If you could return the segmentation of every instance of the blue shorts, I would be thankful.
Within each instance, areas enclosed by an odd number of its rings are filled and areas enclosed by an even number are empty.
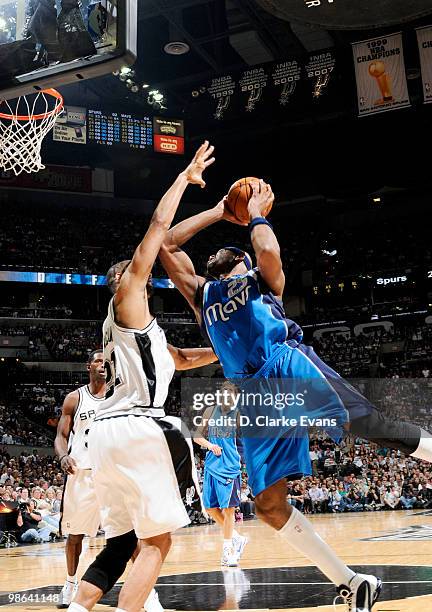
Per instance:
[[[203,494],[203,504],[205,508],[218,508],[222,509],[227,508],[236,507],[240,505],[240,498],[241,478],[239,476],[234,479],[227,479],[223,482],[214,476],[207,470],[204,471]]]
[[[294,396],[306,392],[307,401],[300,407],[294,406],[287,411],[299,424],[304,415],[312,421],[323,418],[336,424],[326,430],[338,441],[342,434],[342,424],[351,420],[370,413],[374,408],[360,393],[328,366],[316,355],[311,347],[290,341],[275,347],[273,355],[253,377],[241,380],[242,389],[260,393],[271,392],[273,398],[278,391],[285,393],[289,390]],[[281,413],[273,406],[258,410],[247,404],[241,408],[241,416],[249,416],[251,423],[242,424],[241,431],[246,467],[249,477],[249,484],[255,496],[281,479],[290,476],[311,475],[311,468],[309,453],[308,426],[294,426],[283,424],[275,426],[257,427],[257,415],[261,423],[264,417],[280,417]]]

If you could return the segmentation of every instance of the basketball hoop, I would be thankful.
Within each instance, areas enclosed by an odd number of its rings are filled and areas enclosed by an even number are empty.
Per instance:
[[[41,147],[43,139],[53,127],[57,117],[63,110],[64,101],[60,93],[54,89],[47,89],[38,92],[32,102],[25,96],[19,97],[14,109],[7,100],[0,101],[0,169],[7,171],[12,171],[17,175],[24,171],[28,173],[37,172],[46,167],[42,164],[41,155]]]

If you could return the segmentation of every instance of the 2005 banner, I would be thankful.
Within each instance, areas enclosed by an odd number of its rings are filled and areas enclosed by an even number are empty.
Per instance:
[[[356,76],[359,116],[373,114],[410,106],[405,68],[401,32],[390,35],[355,43],[353,43],[353,50]]]

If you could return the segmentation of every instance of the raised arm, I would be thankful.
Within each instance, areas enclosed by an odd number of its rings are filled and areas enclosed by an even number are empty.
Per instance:
[[[279,243],[270,225],[265,222],[260,224],[259,222],[251,229],[251,241],[255,254],[258,268],[262,277],[274,295],[281,299],[283,293],[285,282],[285,277],[282,268]],[[269,203],[273,201],[274,197],[270,186],[260,180],[259,184],[253,185],[253,194],[248,205],[248,211],[250,215],[250,221],[262,219],[262,211],[268,207]]]
[[[201,367],[216,362],[218,359],[211,348],[179,348],[168,344],[168,349],[174,361],[176,370],[182,371]]]
[[[200,317],[199,308],[195,301],[198,287],[203,285],[205,281],[204,277],[197,275],[192,260],[180,247],[202,230],[219,221],[224,220],[247,226],[237,221],[225,206],[225,196],[216,206],[182,221],[168,231],[159,253],[160,261],[170,278],[188,302],[199,318]]]
[[[121,276],[120,284],[115,297],[116,316],[123,326],[143,328],[150,322],[150,316],[147,305],[142,309],[142,300],[151,271],[160,248],[176,212],[183,194],[188,184],[198,184],[203,188],[205,184],[202,176],[203,171],[215,161],[211,155],[214,149],[206,140],[196,153],[191,163],[177,178],[173,184],[163,197],[154,212],[147,231],[143,239],[137,248],[130,263]]]
[[[70,475],[76,472],[76,462],[68,453],[68,440],[73,427],[75,411],[77,407],[79,399],[78,391],[74,391],[66,396],[63,404],[61,416],[58,423],[56,437],[54,443],[54,448],[56,453],[60,460],[61,468]]]

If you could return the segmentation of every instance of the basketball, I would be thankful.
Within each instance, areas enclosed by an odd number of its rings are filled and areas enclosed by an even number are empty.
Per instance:
[[[252,185],[259,182],[259,179],[255,177],[246,177],[236,181],[231,187],[228,193],[227,200],[227,206],[234,216],[241,222],[249,222],[249,216],[247,208],[250,199],[253,193],[253,189]],[[265,218],[269,214],[272,208],[273,201],[262,214]]]

